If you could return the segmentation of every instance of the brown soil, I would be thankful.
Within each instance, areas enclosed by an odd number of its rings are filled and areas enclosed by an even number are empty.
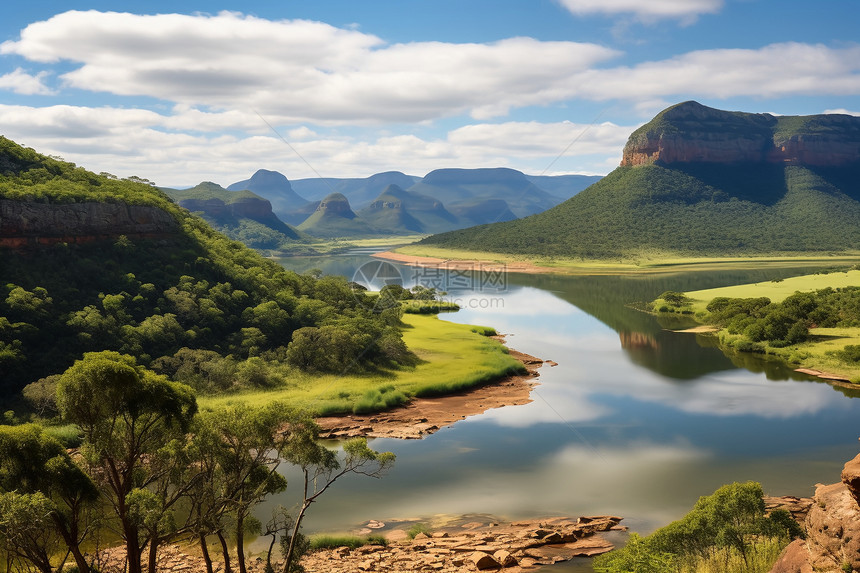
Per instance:
[[[456,394],[432,398],[415,398],[405,406],[374,414],[325,417],[315,419],[322,429],[321,436],[326,438],[369,437],[384,437],[406,439],[416,439],[471,416],[481,414],[490,409],[506,406],[531,403],[530,392],[536,384],[537,370],[545,361],[514,350],[509,350],[510,355],[523,363],[527,370],[528,374],[509,376],[477,388]],[[493,338],[503,341],[503,336]],[[556,363],[546,362],[552,366]]]
[[[493,261],[446,259],[408,255],[390,251],[373,254],[372,256],[417,267],[430,267],[434,268],[443,267],[448,269],[465,270],[480,269],[485,272],[504,272],[538,274],[551,273],[559,273],[560,269],[539,266],[529,262],[509,262],[505,263]]]

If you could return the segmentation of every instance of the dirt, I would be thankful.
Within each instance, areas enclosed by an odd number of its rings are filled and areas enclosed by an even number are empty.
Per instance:
[[[527,374],[504,377],[495,382],[460,393],[432,398],[415,398],[406,405],[388,411],[373,414],[325,417],[315,419],[322,429],[321,437],[328,438],[369,437],[384,437],[406,439],[417,439],[471,416],[482,414],[491,408],[531,403],[530,392],[537,383],[538,369],[545,363],[553,367],[555,362],[547,361],[510,349],[508,353],[526,366]],[[494,337],[503,342],[504,336]]]

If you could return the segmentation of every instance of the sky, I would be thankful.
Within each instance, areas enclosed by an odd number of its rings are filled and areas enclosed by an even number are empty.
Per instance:
[[[618,165],[628,134],[666,107],[690,99],[718,109],[787,115],[860,112],[860,0],[244,0],[240,3],[189,1],[30,0],[5,4],[0,25],[0,134],[21,144],[99,172],[147,178],[161,186],[186,187],[208,180],[226,186],[263,169],[277,170],[291,179],[319,177],[363,177],[390,170],[420,176],[438,168],[510,167],[532,175],[606,174]]]

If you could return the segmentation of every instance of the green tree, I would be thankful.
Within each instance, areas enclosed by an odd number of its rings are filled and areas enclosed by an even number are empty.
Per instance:
[[[95,502],[98,494],[93,482],[72,460],[60,442],[44,433],[38,425],[29,424],[15,427],[0,426],[0,491],[6,492],[4,509],[0,511],[0,519],[8,519],[4,526],[10,529],[4,535],[8,543],[26,543],[27,551],[18,546],[17,551],[38,559],[44,564],[43,557],[50,557],[54,552],[49,548],[56,543],[55,536],[61,540],[72,554],[80,572],[87,572],[89,568],[80,546],[88,532],[86,518],[87,509]],[[30,525],[19,523],[29,515],[44,531],[44,535],[36,535],[28,529]],[[21,528],[21,536],[12,535],[16,526]]]
[[[120,534],[126,545],[130,573],[142,573],[142,550],[148,540],[131,510],[128,496],[136,489],[148,488],[164,476],[165,469],[157,464],[159,449],[172,440],[183,437],[197,409],[195,398],[191,387],[170,382],[165,378],[137,365],[133,357],[109,351],[87,354],[64,372],[58,384],[57,402],[62,416],[80,427],[84,437],[82,454],[120,522]]]
[[[391,467],[396,457],[392,452],[377,452],[369,448],[365,438],[355,438],[343,443],[343,459],[339,461],[337,453],[328,449],[318,442],[320,428],[308,413],[296,411],[291,414],[291,418],[283,430],[279,453],[283,459],[301,469],[303,478],[302,501],[296,514],[292,532],[287,539],[285,551],[284,573],[293,573],[293,563],[298,545],[302,538],[300,531],[302,521],[310,506],[340,478],[349,474],[379,478]]]

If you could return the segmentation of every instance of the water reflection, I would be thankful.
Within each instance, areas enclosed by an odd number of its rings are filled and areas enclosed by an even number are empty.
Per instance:
[[[627,306],[632,302],[651,300],[665,290],[685,290],[769,279],[801,272],[797,270],[705,273],[640,278],[594,277],[510,276],[504,293],[457,292],[465,309],[442,318],[456,322],[489,325],[508,335],[509,346],[559,364],[543,367],[530,404],[491,410],[418,441],[373,440],[372,448],[394,451],[399,458],[384,481],[352,479],[331,490],[313,509],[307,521],[308,531],[342,531],[356,528],[369,519],[420,517],[441,513],[488,513],[510,518],[546,515],[618,514],[635,530],[646,533],[681,516],[701,496],[730,481],[759,480],[770,495],[809,495],[815,483],[837,481],[843,463],[857,454],[860,408],[855,391],[838,391],[824,383],[807,380],[776,363],[745,355],[726,355],[707,337],[671,332],[653,317]]]

